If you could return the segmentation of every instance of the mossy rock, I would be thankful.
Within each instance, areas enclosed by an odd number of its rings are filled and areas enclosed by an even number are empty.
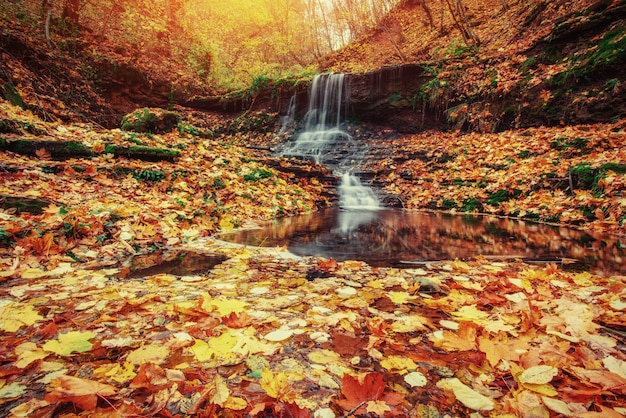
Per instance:
[[[158,133],[166,133],[171,131],[176,128],[181,118],[177,113],[161,109],[147,108],[141,108],[123,117],[122,122],[121,129],[127,131]]]

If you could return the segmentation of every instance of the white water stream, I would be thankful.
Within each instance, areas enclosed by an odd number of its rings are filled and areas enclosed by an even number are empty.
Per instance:
[[[349,90],[345,80],[345,74],[337,73],[326,73],[315,77],[310,87],[308,110],[302,122],[303,131],[296,135],[293,141],[287,143],[282,150],[281,155],[287,157],[291,156],[309,159],[333,168],[336,175],[340,177],[339,194],[339,205],[342,210],[375,210],[381,208],[379,200],[372,189],[362,184],[359,178],[353,172],[361,162],[365,151],[364,147],[352,138],[342,127],[347,116],[348,105],[347,100]]]

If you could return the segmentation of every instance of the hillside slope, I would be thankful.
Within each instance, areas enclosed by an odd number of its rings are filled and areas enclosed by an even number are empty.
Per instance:
[[[328,56],[322,63],[322,67],[327,70],[358,72],[374,70],[384,66],[436,60],[457,56],[471,49],[475,49],[482,55],[508,55],[518,53],[528,49],[538,41],[544,39],[557,24],[562,23],[567,16],[574,14],[579,15],[591,7],[600,8],[608,6],[613,2],[604,0],[540,1],[463,0],[467,25],[479,42],[466,41],[445,2],[429,0],[403,0],[391,12],[384,22],[345,47]],[[502,7],[505,2],[508,8]],[[428,14],[432,19],[432,26]]]

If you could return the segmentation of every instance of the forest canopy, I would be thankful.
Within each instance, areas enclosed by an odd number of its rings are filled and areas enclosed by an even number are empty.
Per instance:
[[[381,21],[399,0],[116,0],[0,0],[3,19],[18,19],[18,24],[37,25],[50,46],[71,49],[66,39],[72,36],[79,38],[89,32],[99,42],[125,46],[124,55],[133,54],[146,58],[166,57],[220,90],[227,90],[249,85],[258,76],[274,78],[311,71],[311,66],[327,53],[348,43]]]

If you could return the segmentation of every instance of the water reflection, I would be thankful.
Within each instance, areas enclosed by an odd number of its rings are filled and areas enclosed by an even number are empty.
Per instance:
[[[337,209],[331,209],[321,212],[277,220],[261,229],[223,235],[222,239],[243,244],[258,246],[287,246],[292,253],[304,256],[318,256],[340,260],[354,259],[365,261],[374,266],[410,266],[427,261],[451,259],[468,259],[479,255],[498,258],[520,258],[529,261],[554,262],[577,260],[571,265],[603,271],[608,274],[626,272],[626,242],[623,237],[597,236],[582,231],[495,217],[391,210],[367,211],[341,211]]]

